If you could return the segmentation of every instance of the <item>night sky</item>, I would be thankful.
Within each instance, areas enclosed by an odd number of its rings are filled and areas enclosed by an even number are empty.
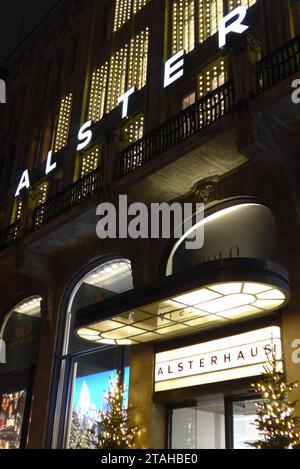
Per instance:
[[[4,63],[5,58],[19,45],[22,40],[38,23],[58,1],[59,0],[0,0],[0,66],[5,64]]]

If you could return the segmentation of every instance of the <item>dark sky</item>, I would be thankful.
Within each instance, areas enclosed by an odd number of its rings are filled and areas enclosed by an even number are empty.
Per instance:
[[[4,63],[5,58],[17,47],[20,42],[36,25],[43,17],[59,0],[0,0],[0,65]]]

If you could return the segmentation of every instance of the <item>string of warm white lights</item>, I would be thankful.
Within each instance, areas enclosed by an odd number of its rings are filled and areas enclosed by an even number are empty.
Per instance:
[[[89,106],[88,116],[89,120],[96,122],[100,121],[104,115],[105,107],[106,90],[107,86],[108,76],[108,62],[103,65],[92,74],[91,89],[90,93]]]
[[[56,134],[54,147],[54,151],[57,152],[61,149],[67,144],[68,140],[69,130],[71,117],[72,101],[72,94],[70,93],[62,99],[58,118]]]
[[[257,1],[258,0],[229,0],[229,11],[231,11],[239,6],[243,6],[250,7],[254,5]]]
[[[47,198],[48,188],[48,184],[49,183],[45,182],[35,188],[34,191],[37,195],[37,199],[35,201],[36,207],[38,207],[45,203]],[[35,219],[35,227],[41,226],[43,221],[44,211],[44,207],[43,207],[39,210],[38,214]]]
[[[100,152],[100,148],[99,146],[97,147],[87,154],[83,156],[82,160],[81,173],[81,178],[88,174],[99,167],[101,157]]]
[[[114,23],[114,32],[118,31],[125,23],[129,21],[131,17],[137,13],[146,5],[149,0],[116,0],[115,10]]]
[[[173,55],[183,49],[187,53],[192,51],[195,46],[195,4],[194,0],[174,0],[173,4],[172,19],[172,49]]]

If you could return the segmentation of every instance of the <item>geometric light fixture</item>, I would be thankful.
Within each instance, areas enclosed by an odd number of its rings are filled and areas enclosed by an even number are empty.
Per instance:
[[[287,292],[269,284],[250,282],[225,282],[206,286],[202,288],[149,305],[142,306],[135,310],[126,312],[88,327],[78,329],[77,334],[83,339],[101,344],[130,345],[165,339],[169,336],[191,333],[195,330],[214,325],[233,321],[252,316],[258,316],[282,307],[288,299]]]
[[[16,306],[13,310],[15,312],[31,316],[40,316],[40,304],[42,300],[43,299],[39,296],[35,296],[28,298],[21,303]]]

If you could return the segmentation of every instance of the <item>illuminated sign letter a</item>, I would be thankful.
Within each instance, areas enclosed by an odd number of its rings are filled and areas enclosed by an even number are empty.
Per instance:
[[[246,16],[248,8],[244,6],[239,6],[226,16],[219,22],[219,47],[221,48],[226,45],[226,37],[230,32],[234,32],[240,34],[246,31],[250,27],[242,23]],[[237,16],[237,19],[228,25],[227,25],[230,20]]]

